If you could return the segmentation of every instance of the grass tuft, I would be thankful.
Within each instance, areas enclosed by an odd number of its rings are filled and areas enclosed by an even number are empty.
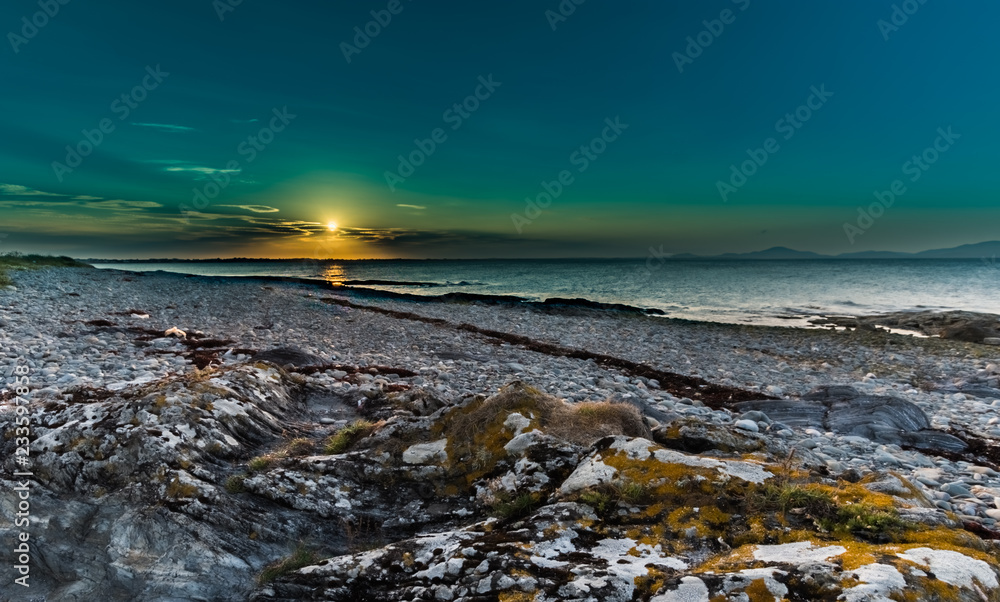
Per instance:
[[[366,420],[358,420],[341,429],[328,439],[324,449],[327,455],[334,455],[343,453],[349,449],[353,444],[362,438],[371,434],[377,426],[376,424]]]
[[[299,545],[291,556],[270,564],[263,569],[258,579],[259,585],[265,585],[284,575],[313,564],[319,559],[316,553],[310,550],[302,544]]]

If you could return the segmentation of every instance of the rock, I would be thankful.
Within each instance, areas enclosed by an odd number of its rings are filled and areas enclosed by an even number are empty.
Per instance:
[[[987,337],[983,339],[982,343],[986,345],[1000,346],[1000,337]]]
[[[442,439],[431,443],[413,445],[404,451],[402,458],[405,463],[410,464],[436,464],[447,460],[447,439]]]
[[[186,338],[186,333],[176,327],[172,327],[164,332],[164,337],[171,337],[171,336],[179,338]]]
[[[848,386],[826,386],[815,389],[798,401],[751,401],[734,404],[737,409],[744,412],[754,410],[762,411],[774,420],[797,427],[813,426],[829,430],[842,435],[862,436],[878,443],[904,445],[923,450],[959,453],[968,448],[965,443],[952,435],[932,429],[926,414],[915,404],[897,397],[863,395],[856,388]]]
[[[759,431],[757,423],[751,420],[747,420],[739,420],[734,423],[734,427],[744,430],[755,433]]]
[[[652,431],[653,440],[665,447],[690,453],[706,453],[714,450],[725,453],[745,453],[759,451],[768,446],[768,439],[750,431],[712,424],[695,418],[682,418],[678,417]],[[777,453],[781,453],[784,448],[775,443],[771,442]]]
[[[973,322],[971,323],[961,324],[945,328],[940,333],[941,338],[956,340],[973,343],[983,343],[986,338],[997,338],[997,332],[988,322]]]
[[[291,347],[279,347],[258,353],[254,358],[257,361],[266,361],[281,367],[290,366],[294,368],[314,367],[321,366],[326,363],[323,359],[313,354]]]

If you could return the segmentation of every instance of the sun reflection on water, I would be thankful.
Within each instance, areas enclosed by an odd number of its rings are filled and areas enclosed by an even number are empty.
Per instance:
[[[339,264],[330,264],[323,267],[321,277],[326,281],[332,284],[342,284],[346,279],[346,271],[343,265]]]

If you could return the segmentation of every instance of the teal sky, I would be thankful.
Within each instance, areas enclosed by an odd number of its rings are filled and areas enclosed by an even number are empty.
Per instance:
[[[645,256],[651,247],[670,252],[723,253],[782,246],[827,253],[869,250],[912,251],[999,239],[1000,87],[998,73],[1000,5],[984,2],[848,0],[832,3],[751,0],[586,2],[513,0],[486,3],[410,0],[341,3],[250,0],[180,0],[168,3],[70,1],[46,16],[37,0],[7,0],[0,8],[0,26],[6,35],[0,66],[0,250],[58,253],[82,257],[484,257]],[[868,208],[897,179],[907,190],[874,219],[859,218],[858,207]],[[772,137],[764,164],[744,166],[753,175],[730,177]],[[563,177],[562,192],[539,208],[525,205]],[[400,165],[400,156],[420,166]]]

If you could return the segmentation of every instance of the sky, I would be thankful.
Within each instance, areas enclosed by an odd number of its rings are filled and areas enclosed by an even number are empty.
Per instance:
[[[1000,42],[995,32],[1000,6],[990,2],[855,0],[821,3],[786,0],[571,0],[306,2],[301,0],[175,0],[169,3],[63,0],[6,0],[0,7],[0,82],[0,251],[56,253],[85,258],[319,257],[326,258],[638,257],[651,253],[742,253],[781,245],[825,254],[871,250],[917,251],[999,239],[1000,86],[996,64]]]

